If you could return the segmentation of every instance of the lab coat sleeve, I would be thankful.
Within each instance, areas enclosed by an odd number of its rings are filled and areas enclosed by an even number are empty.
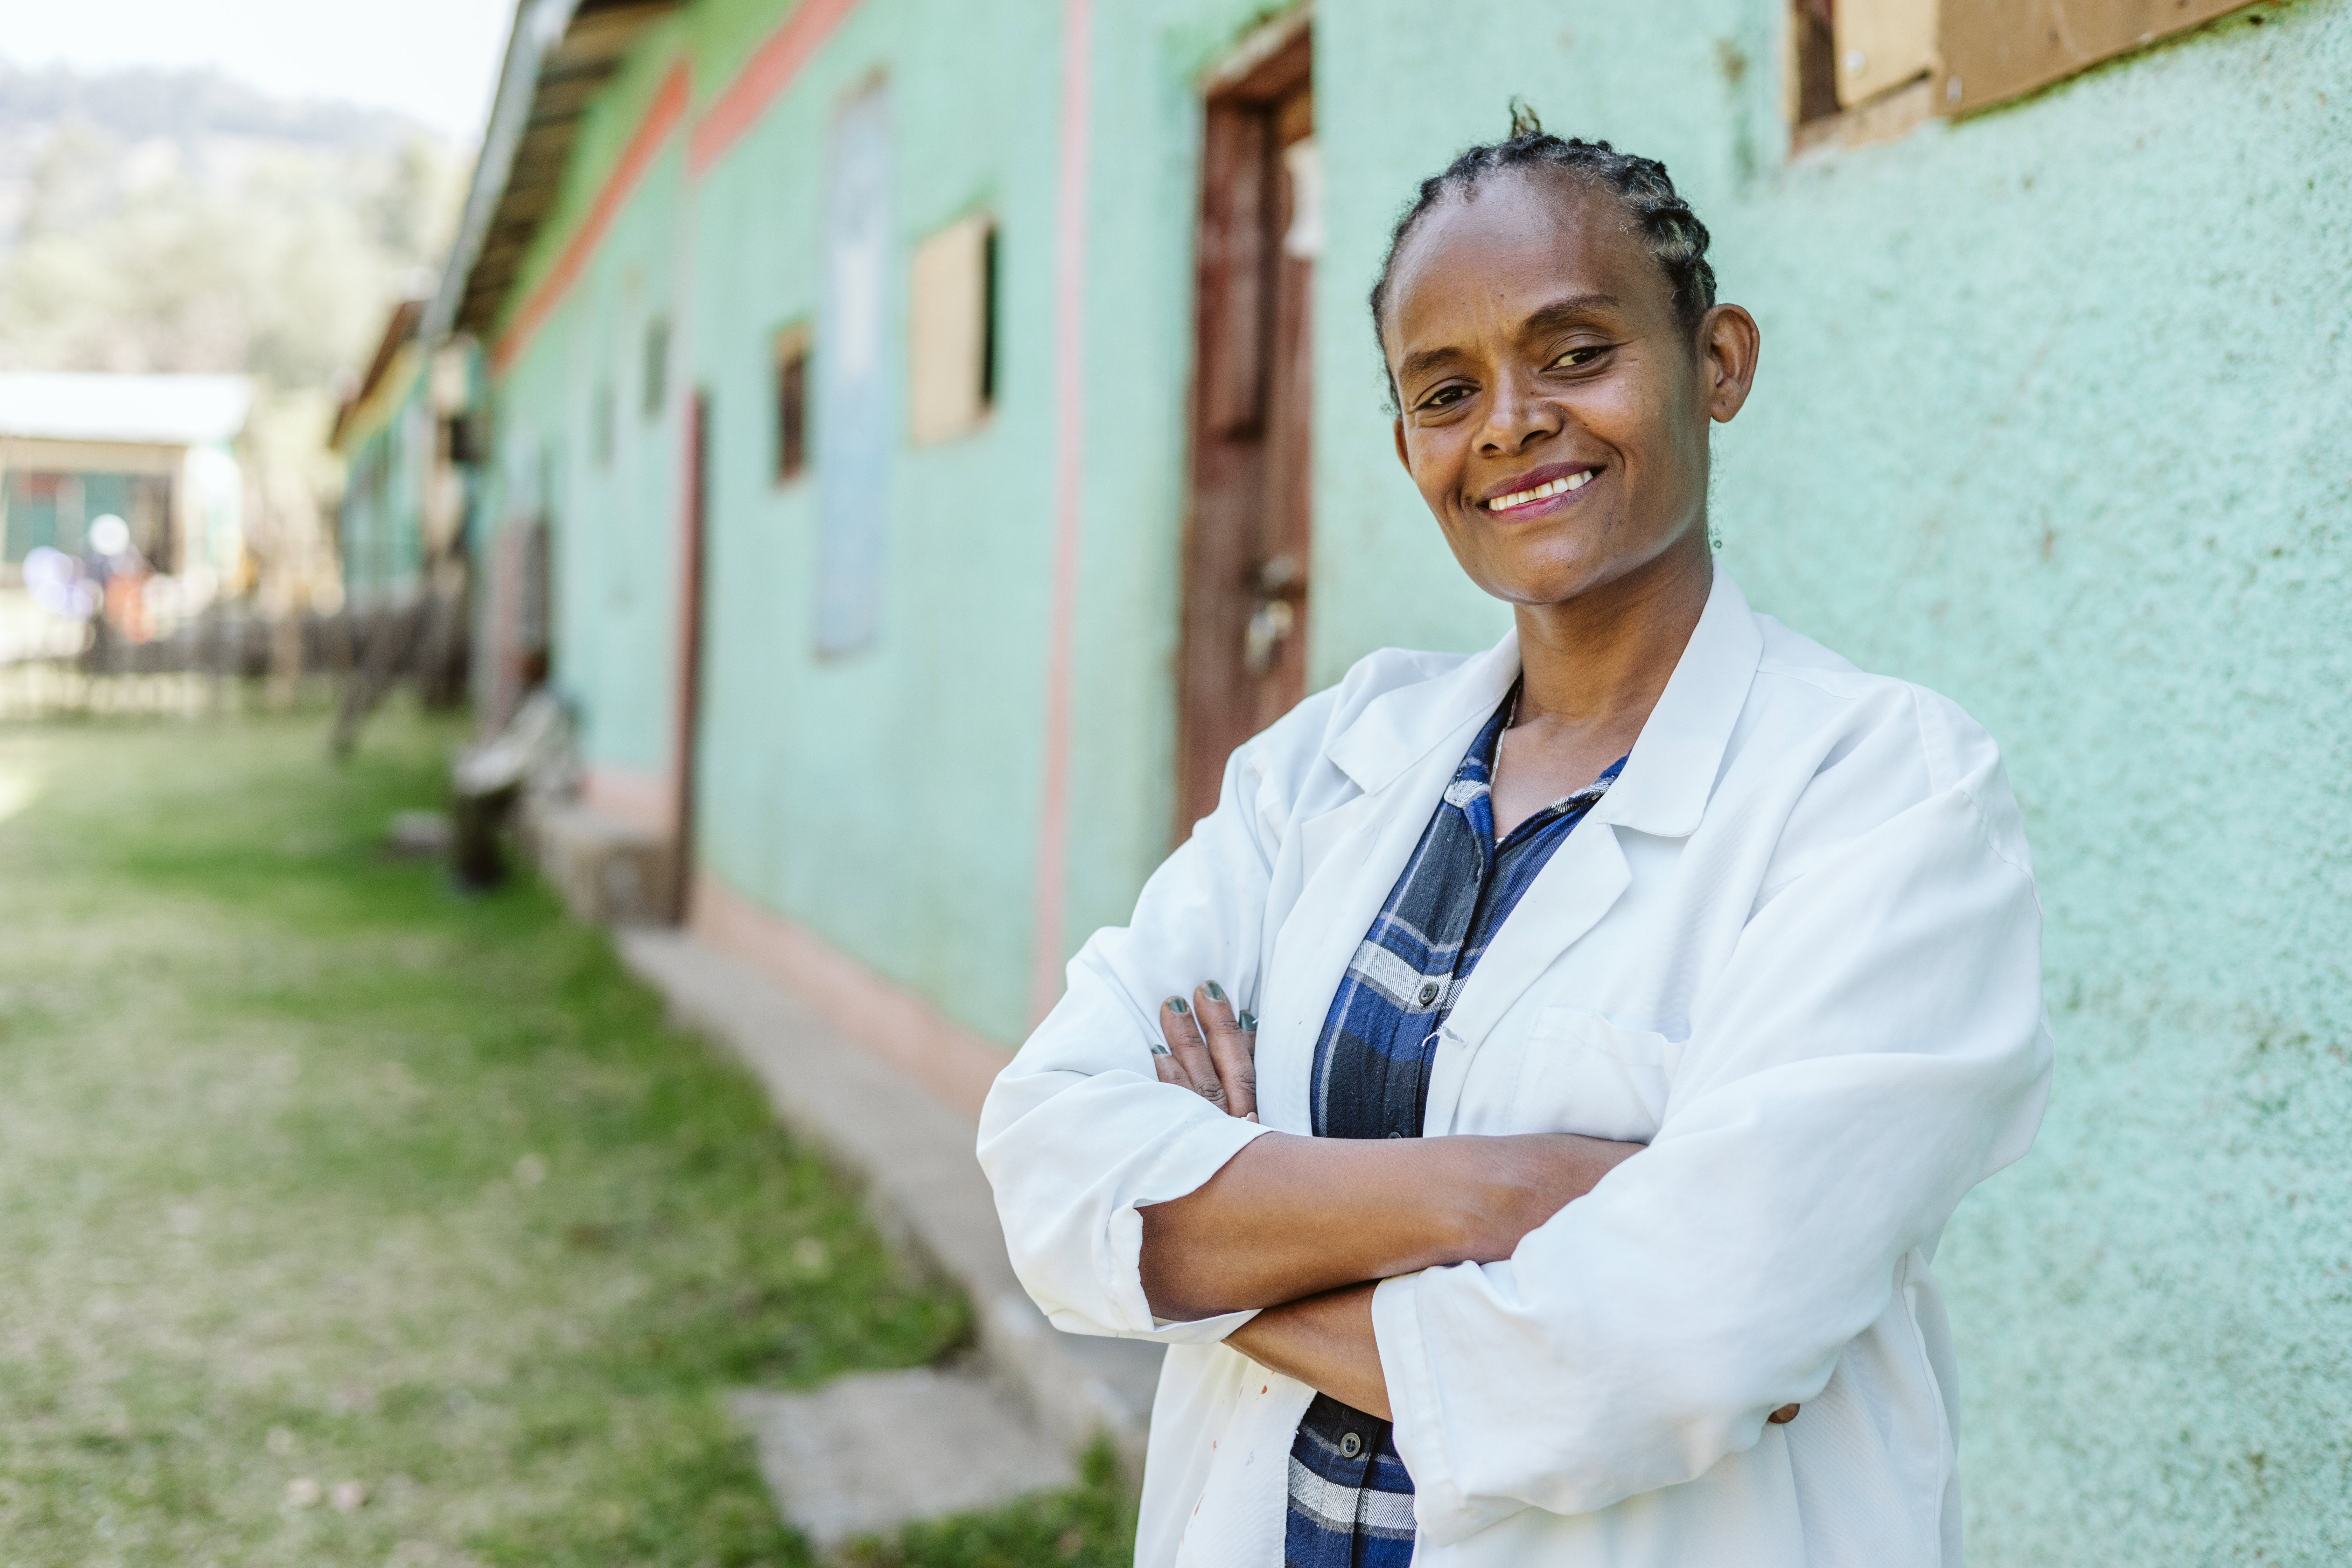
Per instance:
[[[1146,883],[1129,926],[1098,931],[1067,965],[1067,992],[992,1086],[982,1111],[979,1146],[1017,1276],[1053,1323],[1068,1331],[1178,1340],[1220,1339],[1254,1314],[1241,1312],[1194,1323],[1156,1324],[1139,1283],[1140,1207],[1191,1194],[1265,1129],[1229,1115],[1186,1089],[1158,1082],[1150,1056],[1161,1001],[1216,980],[1242,1008],[1255,1000],[1266,888],[1286,820],[1286,795],[1276,767],[1290,731],[1315,722],[1315,712],[1297,713],[1234,753],[1227,767],[1217,808]]]
[[[1822,1390],[1843,1348],[1887,1310],[1905,1256],[1934,1237],[1970,1186],[2026,1151],[2047,1094],[2051,1047],[2041,994],[2039,909],[2010,798],[1994,768],[1991,826],[1974,792],[1956,787],[1929,796],[1819,860],[1751,914],[1723,968],[1699,993],[1672,1093],[1654,1142],[1528,1237],[1507,1263],[1444,1268],[1384,1282],[1374,1297],[1375,1327],[1401,1452],[1416,1483],[1421,1528],[1444,1545],[1524,1506],[1578,1514],[1693,1478],[1759,1440],[1768,1413]]]

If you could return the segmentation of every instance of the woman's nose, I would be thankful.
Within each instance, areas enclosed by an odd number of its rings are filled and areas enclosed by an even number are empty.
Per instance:
[[[1503,457],[1524,450],[1532,441],[1558,434],[1562,423],[1558,408],[1540,396],[1530,380],[1507,374],[1496,384],[1495,395],[1479,434],[1480,451]]]

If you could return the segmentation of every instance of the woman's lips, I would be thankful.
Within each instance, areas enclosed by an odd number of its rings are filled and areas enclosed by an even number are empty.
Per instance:
[[[1536,514],[1579,494],[1601,471],[1597,466],[1580,466],[1562,469],[1542,470],[1510,482],[1513,488],[1474,503],[1477,509],[1491,516],[1517,518]]]

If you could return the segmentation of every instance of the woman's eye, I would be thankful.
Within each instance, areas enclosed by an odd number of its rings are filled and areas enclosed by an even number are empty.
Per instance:
[[[1450,406],[1469,395],[1469,389],[1459,385],[1450,385],[1440,388],[1423,400],[1418,406],[1423,411],[1442,409]]]
[[[1604,351],[1599,346],[1580,346],[1567,351],[1552,362],[1552,368],[1576,368],[1596,358]]]

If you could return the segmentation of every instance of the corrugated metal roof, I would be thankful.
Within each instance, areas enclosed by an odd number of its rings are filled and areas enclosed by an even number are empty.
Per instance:
[[[677,6],[680,0],[520,0],[491,119],[450,260],[423,325],[428,339],[455,330],[486,337],[497,323],[540,226],[555,205],[581,118],[646,26]]]
[[[226,440],[241,433],[254,397],[253,384],[244,376],[197,374],[0,374],[0,437],[182,445]]]

